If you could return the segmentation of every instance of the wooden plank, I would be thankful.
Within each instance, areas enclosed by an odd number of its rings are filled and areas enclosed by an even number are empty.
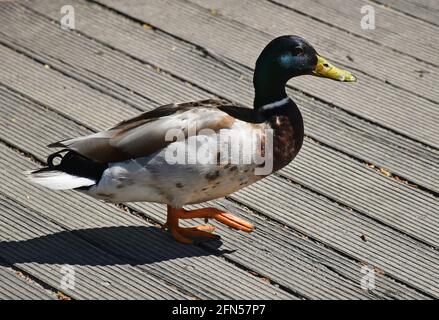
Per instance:
[[[230,250],[241,249],[226,255],[230,259],[272,279],[308,298],[362,298],[366,297],[397,298],[421,297],[416,293],[386,277],[382,278],[371,296],[361,291],[358,279],[361,266],[351,260],[339,256],[334,252],[316,245],[312,242],[285,230],[282,226],[271,223],[253,214],[250,219],[257,225],[257,232],[252,236],[238,234],[221,225],[217,225],[219,234],[223,235],[223,250]],[[0,115],[5,119],[16,119],[6,128],[1,128],[2,136],[8,143],[14,144],[24,150],[31,150],[39,159],[43,159],[47,151],[43,146],[48,141],[55,140],[68,129],[69,132],[74,133],[80,130],[79,126],[64,120],[53,112],[45,111],[31,103],[7,91],[0,89],[1,102],[8,106],[8,111]],[[165,221],[165,214],[162,206],[145,204],[131,206],[146,213],[149,217],[161,221]],[[243,212],[228,202],[223,200],[220,205],[237,214]],[[19,139],[13,135],[6,132],[14,132],[19,130],[23,133]],[[30,111],[33,115],[32,121],[27,121],[26,116]],[[32,137],[43,141],[38,145],[32,142]],[[254,260],[255,250],[262,256]],[[217,207],[219,203],[209,203]],[[47,126],[52,129],[47,133]]]
[[[185,85],[182,89],[182,84],[178,81],[169,82],[168,78],[143,72],[148,66],[121,53],[68,32],[63,32],[55,25],[33,16],[31,12],[17,9],[20,19],[6,15],[2,16],[5,22],[4,30],[10,35],[3,34],[0,41],[46,63],[76,79],[87,82],[91,87],[105,87],[106,93],[118,97],[136,108],[145,109],[156,106],[157,102],[164,103],[171,101],[194,100],[204,95],[197,87]],[[193,48],[159,33],[140,30],[136,24],[113,14],[83,4],[76,6],[76,12],[81,15],[84,25],[77,24],[78,28],[114,47],[128,51],[133,58],[150,61],[162,69],[167,68],[180,77],[208,90],[204,97],[210,96],[214,93],[246,105],[252,104],[253,94],[250,71],[242,68],[239,72],[225,68],[216,61],[203,57]],[[337,149],[386,169],[410,181],[431,189],[437,193],[439,177],[436,165],[439,161],[439,152],[435,152],[379,127],[351,116],[338,109],[331,108],[320,102],[311,100],[299,93],[290,91],[300,106],[304,115],[306,133],[313,138]],[[31,37],[23,36],[20,30],[31,23],[39,32]],[[91,21],[99,21],[98,25],[110,31],[111,36],[106,37],[99,31],[100,27],[93,29],[87,19]],[[130,71],[130,76],[123,75],[124,87],[117,86],[118,74],[123,74],[125,69]],[[136,101],[124,98],[132,95],[131,91],[148,101]],[[162,80],[168,88],[164,91],[156,90],[154,84],[160,87]],[[52,47],[61,48],[69,47],[69,50],[53,50]],[[117,24],[125,26],[122,32]],[[110,21],[112,25],[103,25]],[[93,52],[102,52],[95,56]]]
[[[265,179],[238,192],[231,195],[232,198],[271,218],[312,237],[349,256],[380,268],[393,277],[423,291],[435,296],[439,295],[438,274],[439,258],[436,250],[411,239],[381,224],[348,209],[341,207],[322,197],[317,196],[312,192],[296,186],[292,186],[283,179],[273,176],[269,179]],[[260,201],[261,196],[265,201]]]
[[[282,4],[290,4],[292,10],[268,1],[262,0],[251,1],[215,0],[190,0],[206,9],[215,10],[216,15],[225,16],[256,29],[274,35],[294,33],[304,37],[318,48],[320,53],[336,63],[344,65],[349,69],[360,70],[359,76],[361,81],[364,73],[380,80],[375,83],[381,87],[386,82],[435,102],[439,102],[439,93],[433,88],[433,84],[439,80],[439,68],[430,65],[386,47],[381,44],[372,42],[358,36],[351,32],[347,32],[331,25],[332,20],[336,20],[333,16],[323,19],[328,14],[325,6],[332,6],[332,1],[321,1],[323,5],[319,3],[310,4],[309,1],[297,1],[293,2],[284,0]],[[339,18],[339,20],[353,19],[356,26],[360,26],[360,10]],[[425,70],[427,74],[419,74],[419,70]],[[298,13],[296,9],[305,14]],[[277,17],[274,21],[272,17]],[[362,34],[366,32],[362,30]]]
[[[348,157],[324,147],[319,147],[313,143],[305,143],[299,155],[292,164],[282,171],[281,175],[291,179],[313,190],[380,222],[436,248],[439,248],[439,201],[438,197],[420,190],[415,189],[402,183],[395,183],[395,180],[389,177],[386,178],[364,164],[354,162]],[[314,164],[306,160],[314,158]]]
[[[85,242],[73,233],[66,231],[58,225],[23,206],[11,201],[5,197],[1,195],[0,226],[0,253],[2,260],[6,260],[8,265],[14,265],[74,298],[81,299],[132,299],[141,298],[146,299],[183,298],[187,297],[165,283],[137,269],[130,266],[126,262],[109,255]],[[62,284],[63,274],[62,268],[68,266],[74,270],[74,288],[63,288]],[[6,162],[4,158],[6,149],[1,146],[1,160],[3,166]],[[3,195],[6,186],[1,186]],[[93,228],[88,232],[93,233]],[[13,168],[8,166],[9,170]]]
[[[438,2],[435,0],[374,0],[375,3],[384,5],[385,8],[391,8],[395,10],[403,13],[412,17],[417,18],[430,23],[434,25],[439,26],[438,22],[439,20],[439,11]]]
[[[18,60],[21,65],[25,65],[26,68],[23,70],[27,70],[27,72],[31,72],[32,74],[36,73],[31,66],[32,65],[28,65],[24,64],[24,62],[17,58],[16,60],[17,62]],[[42,79],[46,83],[50,83],[50,78],[47,77]],[[65,131],[65,126],[60,126],[60,132]],[[56,123],[57,122],[52,119],[50,123],[54,123],[52,125],[54,128]],[[46,128],[48,124],[40,125],[42,124],[38,125],[42,128]],[[54,104],[50,106],[53,108],[57,105],[59,105],[59,103],[54,102]],[[48,135],[44,136],[47,137],[44,139],[54,139]],[[25,87],[32,90],[32,86],[27,86]],[[33,129],[32,128],[31,132],[37,132],[37,130]],[[18,141],[26,141],[26,139],[21,139]],[[39,122],[35,120],[34,121],[37,125]],[[39,92],[39,94],[43,94],[45,92]],[[386,249],[385,251],[384,249],[383,254],[386,253]],[[52,71],[51,74],[55,73],[55,71]],[[155,212],[155,209],[150,211]],[[28,125],[23,126],[27,128]],[[44,148],[43,150],[39,152],[44,152]],[[53,90],[50,86],[50,90]],[[13,130],[9,130],[10,133]],[[47,74],[45,75],[49,74],[51,73],[45,73]],[[19,118],[21,117],[17,117],[15,118]],[[2,55],[5,56],[6,58],[6,55]],[[382,248],[379,249],[383,250]],[[87,106],[87,104],[84,105]],[[8,130],[5,131],[8,132]],[[18,140],[13,140],[16,141]]]
[[[20,272],[4,266],[3,266],[1,261],[0,264],[0,300],[54,300],[58,298],[54,293],[47,290],[42,287],[31,280],[27,278]],[[0,202],[0,208],[2,205]]]
[[[316,79],[309,77],[304,77],[294,82],[294,86],[310,94],[377,123],[390,128],[407,136],[437,148],[439,147],[439,133],[435,126],[439,118],[439,110],[434,103],[399,89],[382,83],[367,75],[361,75],[361,81],[356,85],[342,85],[333,81],[321,81],[316,85]],[[252,67],[260,51],[273,37],[265,33],[220,16],[212,16],[208,10],[187,2],[154,0],[146,1],[130,1],[128,7],[126,2],[122,1],[105,0],[103,3],[135,18],[155,26],[198,45],[212,50],[218,54],[236,61],[248,67]],[[386,117],[382,114],[392,115]]]
[[[309,1],[301,0],[297,1],[285,0],[274,0],[274,1],[321,20],[357,35],[421,60],[432,65],[439,66],[439,59],[437,52],[439,49],[439,42],[437,38],[439,27],[419,20],[387,8],[377,4],[373,1],[361,0],[346,1],[342,0],[315,0]],[[372,6],[375,13],[375,29],[371,30],[363,30],[360,23],[363,16],[361,9],[365,5]],[[422,37],[418,36],[422,33]]]

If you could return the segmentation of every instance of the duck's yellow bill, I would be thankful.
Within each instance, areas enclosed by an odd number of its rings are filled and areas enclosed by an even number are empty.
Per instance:
[[[324,58],[318,55],[317,56],[318,60],[317,65],[315,69],[312,74],[318,76],[328,78],[339,81],[346,82],[355,82],[357,79],[353,74],[348,71],[340,69],[336,67],[330,63]]]

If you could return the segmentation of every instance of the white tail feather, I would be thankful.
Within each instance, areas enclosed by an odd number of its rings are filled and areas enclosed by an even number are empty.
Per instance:
[[[88,178],[74,176],[64,172],[58,171],[49,171],[35,172],[29,171],[25,173],[30,181],[48,188],[55,190],[64,190],[90,186],[97,182],[93,180]]]

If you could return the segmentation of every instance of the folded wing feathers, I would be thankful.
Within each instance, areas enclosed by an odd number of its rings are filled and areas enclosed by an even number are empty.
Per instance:
[[[170,129],[182,130],[187,137],[188,123],[192,126],[196,126],[197,131],[207,128],[212,128],[215,132],[231,123],[230,116],[214,107],[221,104],[221,101],[211,100],[206,100],[202,101],[178,105],[168,105],[143,114],[131,119],[127,120],[108,130],[82,137],[62,141],[51,144],[49,147],[66,147],[75,151],[89,158],[99,162],[115,162],[143,156],[147,156],[161,149],[171,142],[165,140],[166,135]]]

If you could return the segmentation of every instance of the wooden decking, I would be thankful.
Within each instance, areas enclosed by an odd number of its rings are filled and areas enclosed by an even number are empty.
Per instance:
[[[214,0],[37,0],[0,2],[0,226],[0,299],[426,299],[439,298],[439,58],[439,8],[435,1],[421,0],[254,0],[250,1]],[[248,236],[217,225],[221,241],[193,246],[180,245],[159,227],[165,220],[165,206],[146,203],[115,205],[103,203],[74,192],[51,192],[25,182],[23,171],[41,166],[50,151],[45,146],[51,142],[104,129],[124,119],[166,103],[219,97],[250,106],[253,99],[252,72],[257,56],[268,41],[281,34],[298,34],[308,39],[321,54],[336,64],[354,71],[360,81],[355,85],[308,77],[291,80],[288,91],[304,114],[306,137],[301,153],[286,169],[223,199],[205,204],[222,207],[254,223],[258,229]],[[60,7],[69,3],[75,8],[75,30],[67,31],[60,28]],[[376,30],[361,30],[361,8],[370,4],[375,10]],[[375,286],[364,287],[367,267],[375,281]],[[62,281],[74,271],[74,287]]]

